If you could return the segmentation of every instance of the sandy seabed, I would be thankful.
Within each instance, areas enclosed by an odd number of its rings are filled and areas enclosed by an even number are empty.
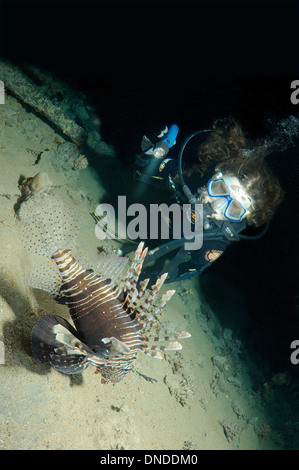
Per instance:
[[[11,96],[7,96],[5,104],[0,107],[0,338],[5,347],[5,363],[0,365],[0,449],[103,449],[154,450],[251,449],[279,449],[281,444],[269,427],[259,396],[253,392],[250,379],[246,372],[246,363],[239,357],[238,344],[230,330],[222,330],[213,312],[201,299],[199,278],[171,285],[177,292],[169,302],[164,314],[159,320],[162,331],[172,332],[185,330],[193,334],[190,339],[182,340],[183,350],[176,352],[168,352],[162,361],[140,354],[134,364],[133,370],[117,385],[104,385],[92,366],[82,374],[71,376],[61,374],[51,367],[41,364],[32,357],[30,346],[30,332],[36,321],[42,316],[56,314],[68,317],[67,308],[56,303],[48,293],[29,287],[26,283],[26,270],[29,265],[34,269],[34,257],[22,247],[19,240],[14,210],[20,195],[18,183],[21,176],[30,177],[45,171],[61,197],[72,198],[82,218],[82,226],[77,243],[88,260],[96,255],[100,243],[94,232],[95,223],[90,214],[106,193],[99,177],[90,166],[82,170],[64,169],[47,158],[47,152],[57,150],[58,142],[64,142],[47,123],[26,109]],[[110,252],[116,249],[116,242],[106,241],[105,251]],[[149,381],[133,371],[139,372],[156,380]],[[163,286],[162,294],[170,287]]]

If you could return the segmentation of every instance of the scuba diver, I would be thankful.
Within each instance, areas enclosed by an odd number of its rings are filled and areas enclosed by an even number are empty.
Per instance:
[[[144,184],[159,187],[167,192],[167,199],[178,202],[183,208],[186,203],[191,205],[190,221],[196,217],[196,204],[202,204],[203,244],[200,249],[189,251],[184,248],[185,238],[170,240],[148,252],[144,265],[154,262],[172,251],[177,251],[166,267],[168,274],[167,282],[179,281],[200,274],[224,253],[230,244],[243,238],[257,239],[264,235],[276,208],[283,198],[282,188],[265,161],[265,157],[270,150],[262,146],[249,145],[239,124],[233,118],[217,119],[211,129],[198,130],[186,138],[182,145],[177,158],[172,155],[178,132],[178,126],[172,125],[153,138],[143,137],[141,147],[142,153],[137,156],[135,162],[137,168],[133,178],[139,182],[139,190]],[[249,226],[258,227],[266,226],[258,235],[250,236],[241,233]],[[190,158],[181,159],[188,145]],[[194,150],[194,142],[199,139],[197,146]],[[193,147],[188,143],[193,140]]]

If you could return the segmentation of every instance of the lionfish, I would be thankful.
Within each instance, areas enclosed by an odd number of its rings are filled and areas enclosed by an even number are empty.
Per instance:
[[[147,288],[149,279],[140,282],[137,290],[138,280],[147,251],[143,243],[139,244],[131,265],[123,277],[121,273],[127,260],[116,255],[103,255],[99,267],[100,274],[80,266],[73,256],[70,248],[74,243],[79,226],[74,217],[63,205],[61,200],[51,193],[36,193],[23,203],[18,214],[21,236],[24,246],[31,251],[51,258],[56,265],[60,274],[57,280],[48,275],[48,281],[38,274],[35,281],[31,279],[30,285],[55,293],[55,288],[61,287],[54,300],[67,305],[74,327],[62,317],[55,315],[42,317],[33,328],[31,338],[33,355],[42,363],[49,364],[64,374],[75,374],[83,372],[91,363],[102,376],[102,383],[118,383],[131,369],[131,365],[139,351],[156,358],[163,358],[163,351],[182,349],[178,340],[192,336],[186,332],[176,333],[171,336],[149,338],[142,333],[148,322],[154,318],[170,299],[175,291],[170,289],[163,295],[155,308],[153,303],[168,274],[163,274],[151,288]],[[167,341],[166,345],[158,345],[162,341]]]

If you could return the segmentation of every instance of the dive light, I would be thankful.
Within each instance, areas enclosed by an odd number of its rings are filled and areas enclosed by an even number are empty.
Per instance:
[[[157,158],[161,158],[165,156],[168,152],[171,147],[175,144],[177,135],[179,130],[178,126],[176,124],[172,124],[169,129],[166,129],[166,133],[163,133],[163,139],[157,142],[153,148],[152,150],[152,154]]]

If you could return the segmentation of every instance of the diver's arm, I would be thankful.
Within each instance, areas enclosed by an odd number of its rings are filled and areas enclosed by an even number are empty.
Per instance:
[[[183,280],[188,279],[196,275],[200,274],[222,255],[229,245],[230,243],[226,240],[210,240],[209,242],[205,242],[200,250],[198,250],[191,252],[191,258],[187,261],[179,264],[177,269],[173,272],[167,282],[177,282]]]
[[[152,184],[158,181],[166,183],[166,188],[169,189],[168,184],[168,177],[177,173],[177,161],[175,158],[167,157],[163,159],[155,157],[153,154],[142,152],[141,154],[137,155],[135,159],[136,171],[134,177],[134,179],[141,181],[148,184]]]
[[[177,162],[175,159],[167,158],[161,161],[157,161],[156,159],[149,159],[147,160],[137,157],[135,162],[137,167],[134,175],[134,179],[143,183],[156,186],[158,184],[168,190],[170,190],[170,182],[171,178],[170,173],[176,173],[177,169]]]

